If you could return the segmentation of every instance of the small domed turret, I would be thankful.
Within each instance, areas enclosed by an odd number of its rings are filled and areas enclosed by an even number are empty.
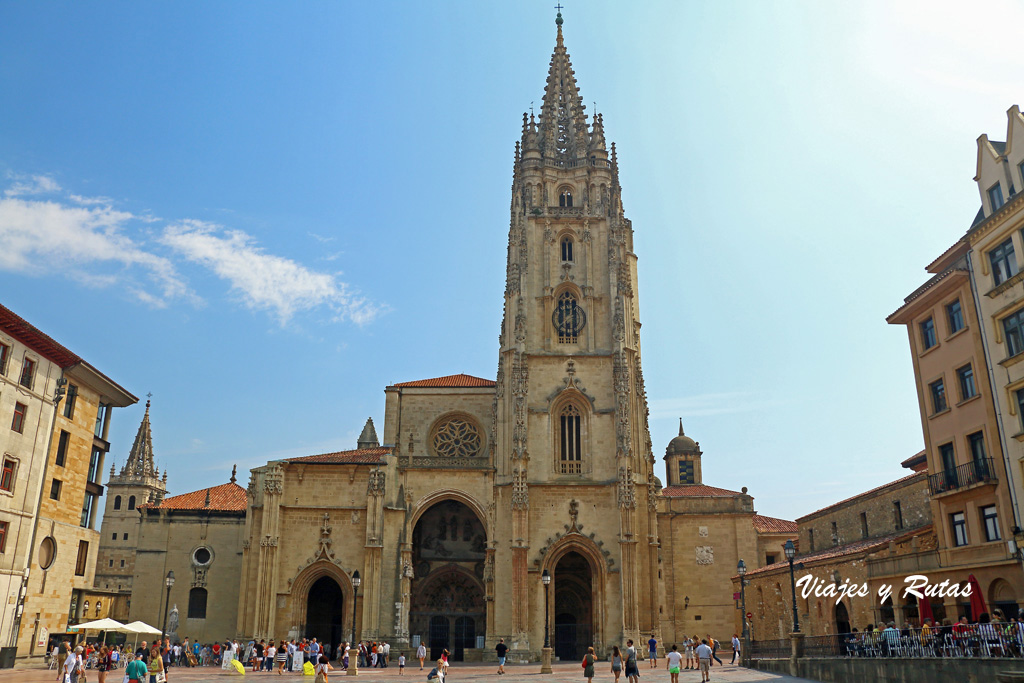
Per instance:
[[[670,441],[666,449],[665,459],[669,486],[701,484],[701,458],[702,454],[698,442],[685,435],[680,417],[679,434]]]
[[[671,440],[666,450],[666,456],[672,455],[691,454],[700,454],[701,452],[698,443],[684,434],[681,418],[679,424],[679,435]]]

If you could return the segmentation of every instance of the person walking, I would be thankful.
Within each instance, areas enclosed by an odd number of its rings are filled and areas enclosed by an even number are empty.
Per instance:
[[[740,660],[741,645],[740,640],[738,634],[734,633],[732,638],[733,656],[730,664],[736,664],[738,659]]]
[[[674,643],[666,656],[667,665],[670,675],[671,683],[678,683],[681,666],[682,656],[678,651],[677,647]]]
[[[104,643],[100,648],[97,659],[97,671],[98,683],[105,683],[107,671],[111,670],[111,652]]]
[[[136,658],[127,664],[125,671],[125,675],[130,683],[145,683],[148,679],[148,673],[146,663],[140,658]]]
[[[622,655],[617,645],[613,647],[611,659],[611,673],[613,673],[615,679],[615,683],[619,682],[620,674],[622,670]]]
[[[70,643],[66,640],[61,642],[57,654],[57,667],[58,671],[56,680],[61,681],[64,676],[64,666],[68,657],[71,653],[70,648]]]
[[[712,656],[714,660],[720,665],[724,665],[721,659],[719,659],[717,655],[717,651],[720,645],[719,641],[715,640],[710,634],[707,634],[707,642],[712,649]]]
[[[150,652],[149,683],[163,683],[162,681],[158,681],[158,677],[162,674],[166,675],[163,657],[161,653],[159,644],[154,644]]]
[[[582,662],[583,674],[589,683],[593,681],[596,658],[593,647],[589,647],[587,653],[584,657]]]
[[[314,669],[315,675],[314,683],[328,683],[328,671],[333,670],[328,658],[324,655],[320,655],[317,663]]]
[[[653,632],[648,642],[650,666],[649,668],[657,668],[657,641]]]
[[[697,668],[697,664],[694,652],[694,642],[692,638],[687,637],[684,642],[685,669],[688,670]]]
[[[64,663],[63,674],[65,683],[77,683],[78,677],[82,667],[81,659],[82,647],[78,646],[74,651],[68,653]]]
[[[639,675],[636,656],[636,651],[631,638],[627,640],[625,667],[625,674],[629,683],[638,683]]]
[[[419,660],[420,664],[420,670],[424,670],[424,662],[427,653],[425,645],[421,642],[417,650],[417,654],[416,655]]]
[[[709,672],[713,648],[709,647],[706,640],[702,640],[700,645],[696,646],[695,653],[698,660],[703,683],[710,680],[710,676]]]
[[[399,669],[399,676],[404,676],[404,670],[406,662],[406,657],[405,657],[404,651],[400,653],[398,661]]]
[[[497,674],[500,675],[506,674],[504,668],[508,648],[505,644],[503,638],[499,638],[499,643],[495,646],[498,662]]]

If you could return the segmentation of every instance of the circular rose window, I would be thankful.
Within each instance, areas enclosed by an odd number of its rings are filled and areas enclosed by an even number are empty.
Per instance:
[[[479,432],[473,423],[463,418],[454,417],[446,420],[436,428],[433,439],[433,446],[437,455],[447,457],[474,457],[481,451],[482,439]]]
[[[56,553],[56,543],[52,536],[47,536],[41,543],[39,549],[39,566],[44,570],[50,569],[54,561]]]
[[[210,550],[205,547],[200,547],[194,552],[193,557],[195,564],[200,565],[205,565],[209,563],[212,557]]]

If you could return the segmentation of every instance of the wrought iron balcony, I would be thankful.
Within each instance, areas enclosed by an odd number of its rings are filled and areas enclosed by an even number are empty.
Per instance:
[[[992,458],[976,459],[952,469],[943,471],[929,476],[930,491],[933,496],[973,486],[977,484],[992,483],[997,481]]]

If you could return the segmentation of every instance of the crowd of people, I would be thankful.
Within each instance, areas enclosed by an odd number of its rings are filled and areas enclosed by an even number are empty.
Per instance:
[[[919,629],[905,623],[900,629],[892,620],[886,624],[868,624],[863,631],[853,628],[850,633],[841,636],[843,654],[856,657],[882,657],[905,656],[946,657],[980,656],[991,657],[1024,657],[1024,619],[1014,618],[1007,620],[1001,611],[995,609],[992,614],[981,613],[976,623],[970,623],[965,615],[955,622],[947,618],[938,623],[926,618]]]

